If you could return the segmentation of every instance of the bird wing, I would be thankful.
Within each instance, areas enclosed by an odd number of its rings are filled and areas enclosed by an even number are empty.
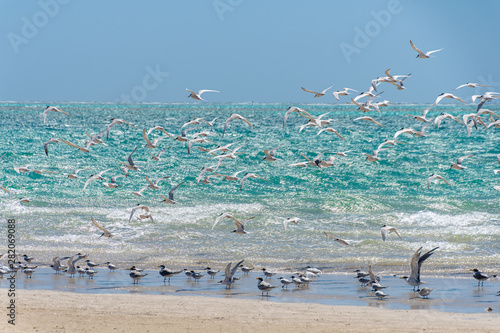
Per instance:
[[[199,90],[197,95],[201,97],[202,94],[206,92],[215,92],[219,93],[221,91],[211,90]]]
[[[417,48],[411,40],[410,39],[410,43],[411,47],[421,55],[425,55],[421,50]]]
[[[303,87],[301,87],[301,89],[307,92],[317,94],[319,93],[311,90],[309,90]]]
[[[248,121],[248,120],[243,117],[240,118],[240,119],[247,123],[249,125],[253,128],[255,127]]]
[[[420,252],[422,248],[421,246],[415,253],[412,258],[410,265],[411,270],[410,279],[412,279],[419,280],[420,272],[419,262],[420,256]]]
[[[239,262],[231,269],[230,273],[230,277],[232,278],[238,269],[242,264],[244,260],[244,259]]]
[[[146,179],[151,186],[154,186],[155,184],[149,180],[151,179],[148,178],[148,176],[145,176]]]
[[[460,157],[457,160],[457,164],[461,165],[464,159],[469,158],[467,157],[475,156],[472,154],[470,155],[468,155]]]
[[[61,140],[61,141],[67,144],[72,147],[76,148],[80,148],[79,149],[83,147],[81,147],[76,145],[66,140],[62,139]]]
[[[92,223],[98,228],[104,232],[108,234],[110,234],[108,230],[107,230],[97,223],[93,217],[91,217]]]
[[[244,226],[241,222],[237,221],[235,224],[237,228],[237,231],[240,232],[244,232]]]
[[[137,145],[136,147],[129,156],[128,159],[129,164],[132,166],[134,165],[134,163],[132,159],[132,155],[133,155],[137,148]]]
[[[138,206],[139,207],[134,207],[131,212],[129,219],[129,223],[130,222],[134,214],[137,209],[142,208]]]
[[[422,263],[433,254],[435,250],[439,248],[440,247],[435,247],[435,248],[427,252],[418,259],[418,269],[417,274],[418,272],[418,277],[420,277],[420,271]]]
[[[148,137],[146,133],[146,131],[147,130],[143,129],[142,135],[145,140],[149,146],[150,144],[151,146],[151,142]]]
[[[178,189],[177,188],[183,184],[185,183],[183,182],[181,183],[180,183],[176,186],[172,188],[169,192],[169,199],[173,201],[174,199],[174,191]]]
[[[428,53],[426,54],[429,55],[436,52],[443,50],[443,48],[440,49],[426,52]]]
[[[232,263],[231,262],[229,263],[228,264],[225,269],[225,277],[223,281],[225,282],[229,282],[229,281],[231,277],[231,267]]]

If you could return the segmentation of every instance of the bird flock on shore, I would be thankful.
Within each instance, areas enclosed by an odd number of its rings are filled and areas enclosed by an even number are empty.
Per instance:
[[[112,190],[121,186],[120,181],[131,174],[140,172],[143,168],[134,155],[140,145],[151,151],[147,157],[157,162],[161,160],[163,154],[170,149],[187,149],[187,154],[194,154],[195,147],[206,159],[216,161],[207,166],[203,166],[196,178],[196,184],[212,184],[215,179],[238,182],[240,191],[244,190],[251,180],[257,180],[262,187],[268,179],[256,171],[238,170],[230,174],[224,174],[218,170],[226,162],[238,159],[247,143],[233,142],[223,145],[217,143],[215,127],[220,115],[212,120],[196,117],[182,125],[178,130],[180,135],[173,133],[160,124],[150,128],[142,128],[123,119],[111,119],[101,131],[96,134],[85,133],[86,142],[71,142],[65,138],[48,138],[40,146],[48,157],[55,153],[53,145],[62,143],[84,154],[90,154],[101,145],[105,145],[114,130],[121,125],[136,129],[142,136],[142,141],[132,150],[123,155],[123,161],[112,161],[109,168],[102,170],[93,170],[89,166],[64,175],[71,181],[80,178],[81,173],[92,172],[82,187],[82,191],[92,188],[99,180],[104,187]],[[458,116],[443,112],[433,118],[429,117],[430,111],[446,98],[466,104],[465,100],[448,92],[439,94],[432,105],[423,110],[420,115],[405,115],[423,125],[417,130],[407,126],[394,133],[391,138],[379,143],[372,152],[363,152],[367,162],[381,162],[383,153],[406,143],[396,140],[404,135],[425,138],[427,126],[433,125],[438,130],[445,120],[462,124],[468,137],[482,126],[485,130],[500,128],[500,115],[483,107],[500,96],[499,92],[486,92],[481,95],[471,95],[471,101],[478,104],[472,107],[470,113]],[[366,121],[370,126],[385,127],[381,108],[394,104],[388,101],[374,102],[381,96],[380,86],[386,84],[399,90],[407,89],[405,84],[412,74],[391,74],[390,69],[386,69],[383,76],[372,79],[367,90],[350,99],[354,108],[363,113],[376,112],[375,118],[370,116],[355,117],[352,122]],[[347,141],[349,133],[342,133],[342,129],[330,127],[337,120],[327,117],[333,110],[315,117],[302,107],[291,106],[284,112],[282,127],[285,128],[287,120],[293,115],[306,122],[298,128],[299,132],[315,129],[317,135],[333,135],[339,140]],[[349,156],[350,151],[336,152],[324,150],[312,159],[301,153],[305,161],[290,164],[289,167],[327,168],[333,166],[335,158]],[[243,125],[250,130],[258,126],[257,119],[253,120],[233,112],[224,122],[220,138]],[[411,275],[404,280],[416,288],[420,285],[420,268],[423,262],[433,254],[437,247],[421,255],[420,247],[411,259]],[[147,192],[162,190],[161,183],[171,177],[167,176],[154,177],[145,175],[143,185],[138,189],[130,189],[129,194],[140,198]],[[54,258],[54,267],[71,275],[79,273],[76,262],[87,257],[78,253],[70,257]],[[247,234],[246,226],[254,217],[242,219],[229,212],[223,212],[213,221],[212,230],[224,219],[231,219],[237,228],[232,232],[242,235]],[[140,203],[130,209],[129,223],[133,218],[155,222],[149,206]],[[167,204],[177,204],[174,194],[186,182],[182,181],[172,183],[167,195],[158,195],[159,202]],[[481,158],[479,153],[464,152],[463,156],[457,156],[456,162],[452,162],[450,168],[462,172],[467,168],[464,164],[468,158]],[[47,106],[41,115],[43,124],[55,113],[71,118],[71,114],[55,106]],[[234,275],[243,261],[233,266],[231,262],[226,268],[223,282],[229,289],[234,280]],[[13,167],[17,173],[56,174],[57,172],[24,165]],[[112,238],[118,231],[110,231],[99,221],[90,216],[90,221],[102,237]],[[262,152],[265,156],[262,160],[271,163],[279,159],[278,151],[283,145],[269,147]],[[451,181],[436,173],[423,178],[429,190],[434,182],[440,181],[452,187]],[[384,224],[380,229],[383,242],[391,232],[402,239],[396,228]],[[265,294],[277,287],[259,277],[258,288]],[[336,100],[359,91],[349,88],[331,92]],[[308,279],[306,271],[303,277],[299,275],[281,279],[283,286],[292,283],[298,286],[298,279]],[[418,53],[417,58],[426,59],[442,49],[426,52],[420,50],[410,41],[411,47]],[[215,90],[202,90],[195,92],[187,89],[190,93],[188,97],[203,102],[202,94],[209,92],[220,92]],[[135,285],[145,274],[134,266],[129,271]],[[333,85],[319,92],[301,87],[304,92],[314,94],[315,98],[325,97]],[[466,88],[489,87],[478,83],[469,82],[458,86],[452,90]],[[282,218],[285,231],[290,224],[297,224],[300,218]],[[324,231],[325,235],[346,246],[353,245],[350,241],[341,239]],[[166,279],[182,271],[175,273],[162,266],[160,273]],[[481,284],[485,279],[481,272],[476,269],[474,276]],[[83,270],[91,279],[96,272],[90,266]],[[14,191],[3,184],[0,189],[12,196]],[[34,271],[34,267],[24,267],[25,273],[30,276]],[[202,274],[190,271],[192,279],[200,279]],[[366,284],[380,283],[369,274],[369,280]],[[121,172],[108,178],[108,174],[119,168]],[[428,296],[431,290],[422,288],[423,296]],[[179,142],[184,144],[186,148],[170,146]],[[380,290],[376,290],[380,299],[386,295]],[[22,203],[29,203],[29,198],[21,198]],[[492,188],[500,192],[500,185]],[[61,264],[61,260],[68,260],[66,265]],[[500,164],[500,153],[496,158]],[[500,170],[495,170],[496,175]]]

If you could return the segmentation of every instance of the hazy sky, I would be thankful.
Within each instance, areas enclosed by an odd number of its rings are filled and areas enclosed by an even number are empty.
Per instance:
[[[402,91],[387,83],[381,85],[382,97],[394,102],[433,102],[441,92],[453,92],[469,101],[472,93],[500,90],[500,46],[497,34],[500,30],[500,1],[370,0],[355,1],[241,0],[140,1],[122,0],[45,0],[35,1],[1,0],[0,5],[0,51],[4,65],[1,73],[0,100],[60,102],[66,101],[127,102],[189,102],[187,89],[216,89],[221,93],[208,93],[203,96],[210,102],[249,102],[339,103],[332,97],[331,91],[348,87],[363,91],[368,88],[372,79],[383,75],[389,67],[392,74],[413,74],[405,83],[406,89]],[[445,48],[430,59],[418,59],[409,42],[410,38],[423,51]],[[495,86],[486,90],[465,88],[455,91],[451,89],[467,82],[487,83]],[[315,90],[322,90],[333,84],[326,97],[318,98],[301,90],[301,86]],[[340,102],[347,102],[349,98],[343,97]]]

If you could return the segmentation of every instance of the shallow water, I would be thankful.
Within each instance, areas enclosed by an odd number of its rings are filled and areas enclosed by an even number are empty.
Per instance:
[[[303,264],[326,266],[338,271],[370,263],[387,266],[406,267],[415,249],[441,247],[425,264],[427,269],[438,272],[465,271],[470,268],[498,269],[500,261],[500,193],[492,188],[500,182],[493,170],[499,168],[496,156],[500,151],[498,130],[480,128],[467,137],[464,125],[446,119],[439,128],[427,127],[423,138],[403,134],[396,139],[405,142],[380,153],[381,161],[377,163],[367,162],[363,153],[370,153],[402,127],[420,129],[421,124],[404,114],[420,114],[425,105],[401,105],[382,108],[382,114],[369,113],[386,127],[380,127],[370,122],[352,120],[364,114],[347,105],[307,105],[301,106],[315,116],[331,111],[327,116],[346,141],[329,132],[317,135],[317,130],[306,128],[299,134],[299,128],[307,120],[293,113],[283,128],[283,116],[289,104],[194,104],[160,105],[59,104],[71,117],[51,111],[44,125],[41,114],[46,105],[12,103],[0,105],[0,133],[6,154],[1,160],[0,183],[15,194],[0,193],[0,216],[16,219],[16,252],[32,254],[39,262],[50,262],[51,258],[78,252],[89,253],[94,260],[128,263],[141,262],[153,266],[159,262],[167,262],[178,266],[201,263],[220,265],[239,258],[278,269]],[[240,192],[240,183],[214,178],[210,184],[196,184],[200,168],[216,164],[196,147],[188,155],[186,144],[166,137],[155,150],[145,148],[141,129],[161,124],[170,133],[179,134],[181,126],[195,116],[211,120],[220,115],[213,128],[203,124],[192,127],[215,132],[210,138],[218,145],[243,145],[237,158],[225,161],[217,172],[223,174],[254,172],[267,179],[248,179]],[[115,125],[106,144],[93,146],[90,153],[84,153],[63,143],[49,144],[49,157],[44,154],[43,143],[52,137],[62,138],[82,146],[87,137],[85,133],[94,134],[103,130],[112,118],[121,118],[137,126]],[[105,178],[121,174],[119,162],[124,162],[135,147],[134,159],[142,168],[117,181],[119,187],[113,190],[105,188],[100,181],[94,181],[83,191],[85,180],[92,174],[108,169]],[[335,163],[331,168],[296,168],[289,164],[305,161],[301,153],[311,158],[327,150],[326,156],[351,149],[347,157],[336,156]],[[247,225],[248,235],[230,233],[234,228],[233,220],[224,220],[212,229],[215,220],[222,212],[232,212],[240,221],[255,216]],[[128,221],[131,209],[139,203],[149,205],[155,222]],[[474,107],[445,105],[433,108],[428,116],[435,116],[444,111],[458,116],[474,111]],[[159,190],[146,190],[141,198],[130,194],[146,185],[145,175],[152,179],[170,175]],[[398,228],[403,240],[391,233],[385,243],[380,238],[380,228],[384,223]],[[171,187],[184,182],[175,193],[176,206],[161,203],[160,193],[166,196]],[[241,114],[253,124],[255,129],[240,121],[230,122],[222,138],[224,123],[231,113]],[[111,239],[99,238],[100,233],[90,222],[91,216],[116,236]],[[32,168],[51,171],[57,174],[16,173],[13,168],[27,164]],[[467,169],[460,171],[450,169],[451,162],[467,154],[475,154],[463,162]],[[427,188],[427,177],[437,172],[450,182],[451,186],[439,181]],[[324,236],[323,231],[353,242],[353,246],[345,247]],[[271,149],[283,144],[276,152],[277,162],[263,161],[265,149]],[[149,154],[167,147],[172,147],[163,154],[160,162],[152,161]],[[283,220],[288,217],[300,217],[299,224],[283,229]],[[86,168],[75,181],[64,176],[78,168]],[[31,203],[19,203],[21,197],[30,197]],[[149,137],[158,138],[162,133],[156,130]],[[203,147],[214,148],[215,144],[203,143]],[[4,224],[2,234],[8,234]]]

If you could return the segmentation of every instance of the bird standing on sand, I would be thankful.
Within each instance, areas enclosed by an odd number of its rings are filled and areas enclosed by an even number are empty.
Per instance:
[[[164,276],[164,284],[165,282],[165,281],[168,277],[168,283],[170,283],[170,279],[171,277],[180,273],[184,271],[185,270],[179,270],[177,271],[171,270],[167,268],[163,265],[159,265],[160,269],[159,273],[163,278]]]
[[[405,276],[401,277],[410,285],[413,286],[414,291],[421,291],[419,287],[417,290],[415,288],[426,282],[420,280],[420,275],[421,267],[424,261],[431,256],[438,247],[431,250],[422,255],[421,254],[422,247],[420,247],[415,253],[412,258],[410,266],[411,268],[411,272],[410,276]]]
[[[470,271],[474,271],[473,276],[478,282],[478,286],[480,285],[482,286],[485,280],[489,279],[490,277],[486,274],[482,272],[475,268],[473,269],[468,270]],[[491,276],[494,277],[496,277],[496,275]]]
[[[269,291],[270,291],[275,288],[280,287],[278,286],[274,286],[269,283],[265,281],[260,277],[255,279],[259,280],[258,285],[258,289],[262,291],[262,296],[264,296],[264,292],[266,292],[267,296],[269,296]]]
[[[133,266],[129,269],[130,271],[129,275],[133,280],[133,285],[138,284],[140,279],[148,275],[148,273],[143,273],[138,270],[137,270],[135,266]]]

